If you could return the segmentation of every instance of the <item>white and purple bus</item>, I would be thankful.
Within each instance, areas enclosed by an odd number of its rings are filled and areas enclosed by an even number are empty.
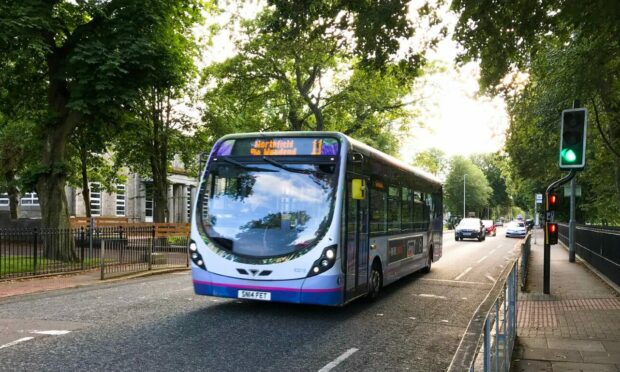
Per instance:
[[[192,213],[190,251],[194,289],[197,294],[233,298],[339,306],[363,296],[375,298],[382,287],[418,270],[430,271],[431,264],[442,256],[442,186],[437,179],[367,145],[336,132],[281,132],[227,135],[216,142],[209,157],[200,181],[199,193]]]

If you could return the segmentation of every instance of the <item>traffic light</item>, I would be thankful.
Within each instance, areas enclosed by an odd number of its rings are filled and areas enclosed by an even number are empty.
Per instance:
[[[558,199],[557,194],[553,193],[549,193],[547,196],[547,211],[555,211],[557,206],[557,203]]]
[[[579,108],[575,109],[569,109],[562,112],[560,145],[559,166],[561,170],[583,169],[585,165],[586,137],[587,123],[587,110],[584,108]]]
[[[546,236],[547,244],[552,245],[557,244],[558,242],[558,224],[556,223],[547,222],[546,225]]]

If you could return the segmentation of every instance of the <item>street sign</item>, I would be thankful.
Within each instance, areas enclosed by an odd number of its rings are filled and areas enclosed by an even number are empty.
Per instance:
[[[569,185],[565,185],[564,188],[564,196],[566,197],[570,197],[571,195],[571,186]],[[575,196],[577,197],[581,197],[582,195],[582,190],[581,186],[577,185],[576,188]]]
[[[536,200],[535,198],[537,204],[542,204],[543,199],[543,195],[541,194],[535,194],[535,196]]]

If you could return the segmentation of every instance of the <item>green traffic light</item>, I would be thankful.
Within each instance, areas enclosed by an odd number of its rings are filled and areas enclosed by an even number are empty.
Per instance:
[[[577,159],[576,153],[571,149],[563,149],[561,153],[561,155],[565,162],[572,163],[576,161]]]

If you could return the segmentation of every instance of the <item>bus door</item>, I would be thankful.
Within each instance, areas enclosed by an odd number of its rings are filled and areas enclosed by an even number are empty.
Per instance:
[[[347,182],[347,193],[345,209],[346,244],[345,261],[346,266],[345,285],[346,290],[345,297],[345,301],[354,298],[367,292],[368,284],[368,260],[369,256],[368,233],[368,193],[366,189],[362,199],[353,199],[353,180],[363,180],[368,184],[367,178],[358,174],[348,173],[346,178]]]

